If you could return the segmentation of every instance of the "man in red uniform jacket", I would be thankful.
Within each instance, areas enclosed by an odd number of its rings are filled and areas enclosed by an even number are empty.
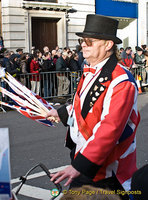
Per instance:
[[[138,89],[133,76],[125,67],[118,63],[118,59],[116,55],[116,45],[122,42],[116,35],[118,25],[118,21],[114,19],[99,15],[88,15],[87,17],[84,31],[76,34],[82,38],[79,40],[82,47],[83,55],[89,65],[84,66],[83,74],[77,88],[77,91],[74,98],[73,105],[63,106],[57,110],[53,109],[48,113],[47,117],[53,117],[57,120],[62,122],[69,127],[69,129],[66,140],[66,146],[71,149],[71,157],[72,161],[70,166],[63,170],[53,175],[51,180],[58,183],[67,178],[66,187],[69,183],[71,187],[76,187],[88,184],[98,187],[111,188],[109,189],[119,191],[124,190],[129,191],[132,174],[136,171],[136,148],[135,133],[140,119],[137,109],[137,101]],[[129,199],[125,194],[122,199]]]

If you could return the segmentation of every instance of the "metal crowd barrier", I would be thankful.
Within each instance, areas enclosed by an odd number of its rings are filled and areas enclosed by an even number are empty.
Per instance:
[[[39,75],[33,74],[35,73],[20,74],[18,78],[19,81],[27,87],[34,92],[37,93],[42,97],[46,99],[49,99],[57,97],[66,97],[73,98],[73,96],[76,90],[77,84],[82,74],[82,71],[73,72],[67,71],[54,71],[50,72],[40,72]],[[32,78],[34,81],[35,87],[35,90],[33,91],[32,82]],[[39,93],[37,90],[38,87]],[[59,91],[60,89],[60,93]]]
[[[32,90],[31,79],[34,79],[34,88],[37,89],[38,86],[39,88],[39,92],[38,94],[42,97],[46,99],[58,98],[65,97],[69,99],[72,99],[76,90],[77,86],[78,83],[82,74],[82,71],[73,72],[69,71],[54,71],[50,72],[41,72],[37,75],[32,73],[22,74],[21,74],[15,78],[18,80],[28,88],[31,90]],[[131,72],[137,81],[138,76],[139,78],[140,76],[139,81],[141,77],[141,86],[142,84],[143,69],[141,68],[133,68],[131,71]],[[2,101],[2,99],[7,102],[11,102],[10,98],[7,97],[3,97],[1,93],[0,94],[0,101]],[[6,83],[1,79],[0,80],[0,86],[1,86],[8,89],[8,87]],[[65,90],[65,93],[59,93],[59,89],[64,90]],[[4,112],[5,112],[4,108],[0,105],[0,109]],[[36,90],[34,92],[37,93]]]
[[[133,68],[130,70],[133,75],[135,79],[136,80],[137,80],[137,76],[140,75],[142,78],[142,68]]]
[[[148,86],[148,74],[145,68],[143,67],[139,67],[137,68],[133,68],[130,70],[133,75],[136,81],[137,80],[138,80],[140,84],[141,87],[146,86]]]

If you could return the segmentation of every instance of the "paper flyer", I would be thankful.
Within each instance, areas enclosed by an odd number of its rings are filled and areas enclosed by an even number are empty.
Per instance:
[[[10,153],[9,136],[9,132],[8,128],[0,128],[0,200],[10,200],[11,198],[11,186],[10,182],[11,178],[10,173]]]

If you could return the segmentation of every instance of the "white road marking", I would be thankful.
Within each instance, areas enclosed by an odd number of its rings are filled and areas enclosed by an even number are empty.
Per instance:
[[[24,184],[20,191],[19,190],[19,194],[24,196],[42,200],[50,200],[52,198],[51,191],[49,190],[37,187]],[[41,177],[46,175],[46,173],[44,172],[37,172],[39,173],[32,174],[27,177],[27,180],[36,178]],[[62,170],[66,168],[68,165],[64,166],[63,166],[56,168],[48,170],[50,171],[50,173],[54,173]],[[21,181],[20,180],[19,178],[16,178],[11,180],[11,184],[17,183]],[[58,200],[61,198],[62,194],[62,193],[55,199]],[[12,189],[15,192],[18,187],[17,185],[16,187]]]
[[[44,176],[47,174],[44,172],[37,172],[39,173],[32,174],[27,177],[27,181],[28,180],[40,177]],[[50,173],[54,173],[62,170],[65,169],[68,165],[64,166],[62,166],[57,168],[51,169],[49,169]],[[12,184],[20,182],[20,179],[18,178],[13,179],[11,180],[11,184]]]
[[[53,196],[51,195],[51,191],[46,189],[44,189],[37,187],[32,186],[24,184],[19,193],[20,194],[24,196],[33,198],[43,200],[50,200]],[[61,198],[62,194],[61,194],[55,199],[58,200]],[[17,187],[16,187],[12,190],[15,191]]]

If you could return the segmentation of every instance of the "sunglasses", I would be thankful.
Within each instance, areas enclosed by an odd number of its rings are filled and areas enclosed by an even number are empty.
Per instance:
[[[79,38],[78,41],[80,45],[84,42],[85,42],[87,46],[92,46],[92,43],[96,41],[97,41],[97,39],[83,38]]]

